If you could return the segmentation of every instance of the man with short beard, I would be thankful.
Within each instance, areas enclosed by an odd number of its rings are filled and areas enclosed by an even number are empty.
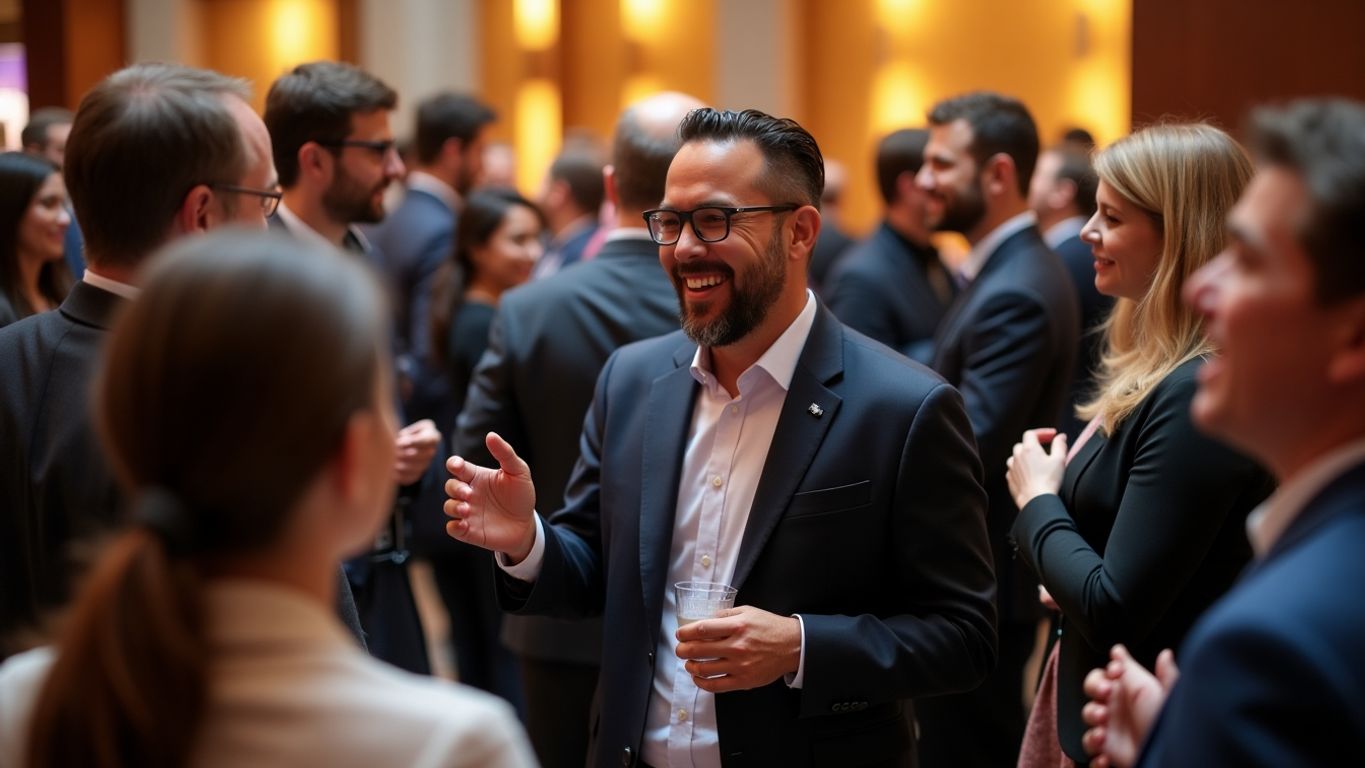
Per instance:
[[[915,740],[904,711],[909,699],[971,689],[994,663],[993,584],[978,463],[960,396],[934,373],[841,325],[807,289],[808,261],[819,232],[823,161],[814,139],[799,124],[751,110],[737,113],[703,108],[690,112],[677,132],[683,143],[669,167],[663,201],[643,216],[679,296],[684,330],[622,347],[605,362],[583,427],[579,456],[560,511],[544,522],[533,510],[536,498],[529,467],[499,435],[485,437],[497,471],[450,458],[450,535],[499,553],[499,597],[505,609],[570,618],[601,613],[606,629],[590,766],[912,764]],[[737,588],[736,607],[681,624],[673,585],[684,581],[722,582]]]
[[[1024,730],[1024,668],[1034,646],[1040,610],[1036,581],[1015,556],[1007,535],[1018,511],[1006,485],[1005,464],[1019,435],[1029,428],[1059,425],[1077,352],[1080,324],[1077,300],[1064,265],[1044,243],[1026,199],[1039,145],[1035,124],[1022,102],[992,93],[974,93],[942,101],[929,113],[930,135],[916,183],[929,195],[929,220],[936,230],[962,233],[973,247],[960,271],[966,285],[936,331],[932,367],[961,390],[983,463],[989,507],[988,522],[999,589],[999,665],[982,687],[971,693],[917,703],[923,737],[921,755],[924,768],[1014,765]]]
[[[371,250],[354,223],[382,221],[384,193],[389,184],[403,175],[404,167],[394,145],[388,119],[397,102],[397,93],[373,76],[349,64],[323,61],[299,65],[275,81],[268,93],[264,121],[270,133],[283,199],[269,225],[300,239],[320,242],[367,260]],[[430,666],[405,566],[407,529],[404,511],[420,491],[422,480],[432,468],[441,437],[432,420],[424,419],[404,427],[397,436],[398,454],[394,476],[401,487],[391,525],[377,538],[373,551],[346,563],[372,654],[411,671],[427,672]]]

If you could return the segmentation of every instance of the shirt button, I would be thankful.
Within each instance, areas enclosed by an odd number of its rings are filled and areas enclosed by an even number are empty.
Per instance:
[[[728,411],[730,415],[734,415],[738,414],[739,410],[738,406],[734,405],[728,406]]]
[[[711,484],[717,489],[721,488],[723,484],[723,480],[721,476],[716,475],[711,479]]]
[[[686,722],[688,718],[688,712],[684,709],[680,708],[677,713],[677,717],[679,722]]]
[[[704,555],[700,558],[700,562],[703,567],[708,568],[712,565],[712,558],[708,555]]]

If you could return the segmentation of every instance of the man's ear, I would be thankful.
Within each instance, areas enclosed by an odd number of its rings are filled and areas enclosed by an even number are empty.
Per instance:
[[[1328,368],[1329,381],[1335,384],[1344,386],[1365,384],[1365,296],[1346,302],[1344,306],[1334,308],[1331,312],[1340,314],[1332,356]]]
[[[328,149],[315,142],[310,141],[304,143],[299,149],[297,153],[300,176],[317,178],[324,186],[329,183],[334,162],[336,158]]]
[[[1047,197],[1049,206],[1055,211],[1074,206],[1077,202],[1077,187],[1074,181],[1069,179],[1057,179]]]
[[[821,226],[821,216],[817,209],[810,205],[803,205],[790,214],[792,221],[792,238],[789,258],[796,259],[808,260],[815,246]]]
[[[916,179],[916,172],[904,171],[897,176],[895,180],[896,196],[898,200],[903,201],[911,200],[917,188]]]
[[[988,196],[997,197],[1008,194],[1012,191],[1017,191],[1017,170],[1013,158],[1002,152],[991,156],[985,162],[982,170],[983,186]]]
[[[204,183],[193,187],[182,200],[175,216],[175,227],[180,234],[190,234],[206,232],[213,227],[218,208],[214,191]]]

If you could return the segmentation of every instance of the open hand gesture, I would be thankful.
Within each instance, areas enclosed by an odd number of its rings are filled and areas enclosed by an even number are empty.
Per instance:
[[[453,518],[445,527],[452,538],[507,555],[513,564],[520,562],[529,554],[535,539],[534,505],[535,492],[528,466],[500,436],[490,432],[486,438],[486,445],[499,466],[496,470],[468,463],[460,456],[451,456],[445,465],[453,477],[446,482],[445,490],[449,498],[444,504],[444,513]]]

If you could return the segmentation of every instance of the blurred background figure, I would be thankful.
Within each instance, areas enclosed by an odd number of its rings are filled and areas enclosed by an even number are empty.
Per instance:
[[[829,307],[843,323],[926,365],[932,358],[934,334],[957,293],[956,285],[930,241],[932,230],[928,217],[928,194],[914,182],[922,164],[929,131],[922,129],[902,129],[885,136],[878,144],[875,163],[879,191],[883,202],[883,220],[873,234],[846,253],[834,269],[825,290]]]
[[[380,293],[362,266],[324,249],[269,236],[234,232],[202,239],[166,255],[112,334],[98,385],[94,420],[121,487],[134,500],[133,525],[112,543],[81,592],[58,645],[18,655],[0,669],[0,761],[12,766],[99,765],[109,766],[376,765],[524,766],[534,763],[524,736],[507,705],[481,693],[399,671],[364,655],[332,613],[339,560],[367,547],[388,515],[393,492],[396,424],[387,358],[387,312]]]
[[[598,216],[605,197],[602,172],[606,162],[605,152],[591,136],[575,136],[569,138],[549,169],[539,201],[550,235],[549,243],[533,274],[537,279],[547,277],[583,259],[587,245],[597,233],[599,226]]]
[[[810,260],[809,273],[811,287],[819,295],[825,295],[831,271],[837,261],[854,242],[852,237],[845,231],[842,215],[842,198],[847,185],[848,175],[846,167],[839,161],[825,157],[825,181],[821,197],[821,229]]]
[[[1089,153],[1063,143],[1041,153],[1029,189],[1029,206],[1034,212],[1046,243],[1061,259],[1069,274],[1078,299],[1081,316],[1081,340],[1069,398],[1070,405],[1059,426],[1073,442],[1085,425],[1075,414],[1075,407],[1093,399],[1095,372],[1103,342],[1103,335],[1098,328],[1113,306],[1114,298],[1100,293],[1096,287],[1091,245],[1081,239],[1081,229],[1096,211],[1095,196],[1097,181]]]
[[[517,161],[515,148],[507,141],[490,141],[483,146],[482,171],[475,184],[480,186],[509,188],[516,188]]]
[[[1185,280],[1225,248],[1225,219],[1252,175],[1251,164],[1242,148],[1224,132],[1204,124],[1153,126],[1115,142],[1096,157],[1099,208],[1080,235],[1094,249],[1094,286],[1118,302],[1104,330],[1104,350],[1097,376],[1098,389],[1078,410],[1089,422],[1074,445],[1054,429],[1029,430],[1013,450],[1007,479],[1020,512],[1011,529],[1021,557],[1041,580],[1044,605],[1060,614],[1021,752],[1020,765],[1056,768],[1064,758],[1085,763],[1082,679],[1092,668],[1104,665],[1110,646],[1123,642],[1142,663],[1151,665],[1162,648],[1177,647],[1200,614],[1230,587],[1252,555],[1246,536],[1246,517],[1274,488],[1270,477],[1252,461],[1196,431],[1190,412],[1198,368],[1218,354],[1196,309],[1181,301]]]
[[[23,151],[42,157],[55,165],[59,172],[64,168],[66,147],[74,119],[74,113],[59,107],[46,107],[34,111],[21,134]],[[72,224],[68,228],[64,245],[64,256],[71,274],[75,277],[80,277],[84,269],[83,240],[72,213]],[[69,214],[71,209],[68,201],[67,205]]]
[[[58,169],[46,159],[18,152],[0,153],[0,327],[35,313],[56,309],[71,288],[72,276],[63,258],[66,233],[71,222],[64,182]]]

